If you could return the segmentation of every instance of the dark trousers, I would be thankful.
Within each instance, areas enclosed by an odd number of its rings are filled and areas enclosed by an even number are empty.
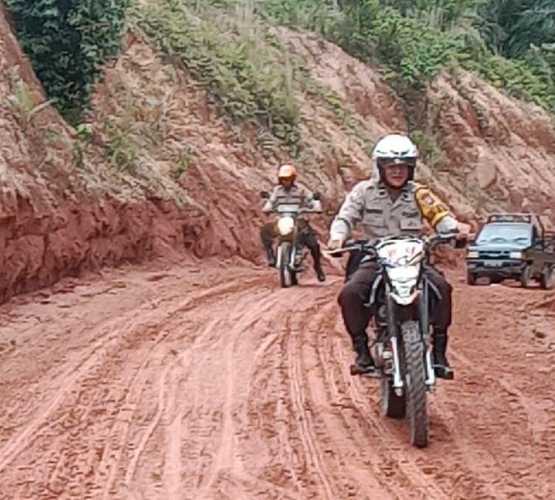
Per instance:
[[[299,250],[306,246],[309,250],[313,259],[315,269],[321,269],[321,252],[315,231],[305,219],[297,219],[297,235],[295,243],[296,248]],[[279,236],[277,229],[277,225],[274,221],[263,225],[260,232],[261,240],[264,248],[268,250],[272,247],[274,239]]]
[[[365,305],[369,302],[371,288],[378,275],[377,263],[369,262],[364,264],[352,273],[340,293],[338,300],[340,305],[345,326],[352,339],[362,336],[366,336],[366,331],[373,311]],[[452,288],[441,272],[431,266],[427,266],[424,271],[425,275],[432,285],[436,287],[442,298],[438,299],[432,292],[431,307],[431,321],[434,327],[434,333],[446,333],[452,321]]]

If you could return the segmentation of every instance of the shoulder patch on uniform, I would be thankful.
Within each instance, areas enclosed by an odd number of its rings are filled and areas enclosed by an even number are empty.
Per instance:
[[[430,193],[427,193],[423,195],[421,199],[422,203],[423,203],[429,206],[433,206],[435,201],[433,197],[432,197]]]
[[[449,214],[449,210],[442,200],[435,195],[428,187],[423,186],[415,191],[415,198],[424,218],[434,227],[442,218]]]

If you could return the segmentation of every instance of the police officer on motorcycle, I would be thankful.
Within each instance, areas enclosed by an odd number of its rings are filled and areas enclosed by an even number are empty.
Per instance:
[[[405,135],[391,134],[384,137],[375,145],[372,156],[376,177],[358,183],[348,195],[331,225],[328,246],[330,250],[340,250],[356,225],[360,224],[366,238],[372,240],[396,235],[419,236],[427,223],[439,234],[451,234],[457,232],[460,239],[469,233],[470,227],[457,221],[446,206],[429,188],[413,181],[418,155],[417,146]],[[365,305],[369,300],[369,294],[377,274],[377,262],[363,260],[356,271],[352,273],[339,295],[339,301],[345,326],[352,340],[356,355],[355,364],[360,371],[372,372],[375,366],[369,351],[367,329],[373,311]],[[446,355],[448,332],[452,317],[452,288],[441,272],[428,265],[424,271],[434,292],[432,310],[434,367],[438,377],[451,378],[452,374]]]
[[[286,164],[281,166],[278,171],[278,184],[271,193],[262,210],[266,214],[274,211],[281,205],[291,205],[314,210],[320,202],[316,200],[314,194],[302,186],[296,183],[297,172],[294,166]],[[301,217],[297,218],[298,230],[297,240],[295,244],[300,251],[305,246],[310,250],[313,260],[315,273],[320,282],[325,281],[326,277],[322,267],[320,246],[315,232],[306,219]],[[269,266],[275,266],[276,258],[273,246],[273,241],[278,235],[277,227],[274,221],[263,225],[260,232],[261,240],[265,250]]]

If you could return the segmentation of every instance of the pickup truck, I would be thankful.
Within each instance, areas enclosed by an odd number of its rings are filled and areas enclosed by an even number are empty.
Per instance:
[[[523,287],[529,287],[533,280],[538,280],[542,289],[552,289],[555,285],[555,234],[546,230],[539,216],[532,214],[491,214],[481,228],[474,241],[470,242],[466,255],[467,275],[467,283],[474,286],[480,277],[487,277],[491,283],[498,283],[506,279],[518,279]]]

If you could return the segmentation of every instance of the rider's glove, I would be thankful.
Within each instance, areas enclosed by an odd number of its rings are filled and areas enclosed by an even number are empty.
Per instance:
[[[472,229],[470,225],[465,223],[459,222],[457,224],[458,235],[457,233],[457,239],[467,240],[468,239]]]

